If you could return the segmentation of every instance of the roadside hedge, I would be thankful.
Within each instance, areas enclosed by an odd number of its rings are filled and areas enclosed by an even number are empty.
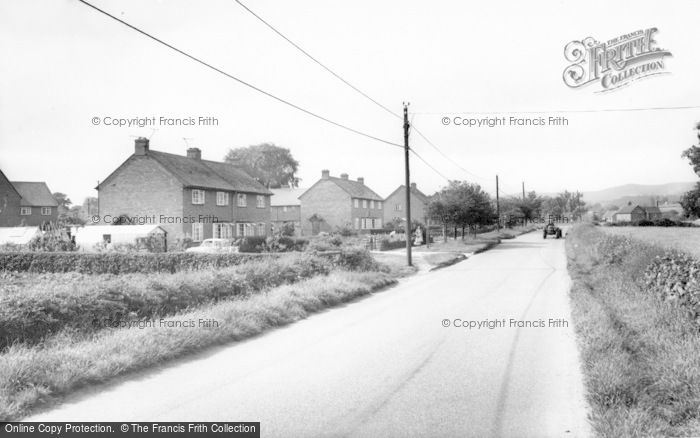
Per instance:
[[[700,261],[686,254],[677,252],[669,252],[661,256],[657,256],[647,268],[645,274],[645,286],[663,300],[676,303],[684,307],[689,312],[691,317],[700,325]]]
[[[382,251],[386,251],[401,248],[405,248],[406,246],[406,241],[404,240],[395,240],[383,239],[380,241],[380,245],[379,250]]]
[[[239,265],[245,262],[267,257],[275,257],[268,254],[242,254],[238,253],[226,254],[168,253],[87,253],[65,252],[8,252],[0,254],[0,271],[49,273],[76,272],[90,274],[164,273],[173,273],[188,270],[197,270],[209,268],[221,268]]]
[[[18,290],[6,289],[6,293],[0,293],[0,350],[15,342],[36,343],[50,335],[67,328],[83,333],[89,333],[105,327],[118,326],[126,321],[134,321],[170,315],[187,308],[238,296],[257,293],[266,289],[329,273],[333,265],[327,260],[307,254],[295,254],[272,260],[260,260],[226,268],[165,274],[161,273],[89,276],[71,273],[46,276]]]

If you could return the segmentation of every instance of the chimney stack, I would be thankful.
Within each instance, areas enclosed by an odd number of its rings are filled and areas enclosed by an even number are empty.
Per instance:
[[[322,169],[322,179],[329,179],[330,175],[330,174],[329,170],[324,169],[323,171]]]
[[[414,182],[413,181],[410,185],[412,190],[416,190],[417,188],[417,184]]]
[[[187,151],[187,157],[192,159],[201,160],[201,150],[198,148],[188,148]]]
[[[358,177],[357,180],[357,182],[364,185],[364,177]]]
[[[148,139],[144,137],[138,137],[135,141],[135,155],[147,155],[147,153],[149,149],[149,139]]]
[[[340,175],[341,179],[346,180],[348,180],[349,176],[347,173],[343,173]]]

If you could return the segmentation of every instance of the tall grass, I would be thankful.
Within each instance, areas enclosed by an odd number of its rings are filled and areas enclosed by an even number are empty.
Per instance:
[[[590,226],[578,226],[569,233],[566,244],[572,281],[572,314],[583,359],[589,402],[593,410],[591,418],[596,435],[604,437],[688,436],[700,434],[700,336],[695,324],[681,307],[660,300],[658,296],[645,290],[643,273],[656,256],[663,254],[664,250],[636,240],[607,236]]]
[[[316,311],[365,295],[396,282],[389,274],[377,272],[362,273],[358,272],[335,271],[328,275],[319,276],[293,284],[284,285],[262,293],[202,306],[194,310],[180,313],[167,319],[171,321],[184,321],[215,318],[220,324],[215,328],[187,328],[157,327],[104,330],[89,336],[71,331],[64,331],[36,346],[21,344],[13,345],[0,356],[0,421],[16,420],[28,414],[32,408],[43,402],[51,401],[90,383],[100,383],[123,374],[167,361],[210,346],[248,338],[271,328],[297,321]]]

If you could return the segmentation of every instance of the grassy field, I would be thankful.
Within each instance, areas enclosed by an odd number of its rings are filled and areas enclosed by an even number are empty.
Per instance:
[[[641,240],[648,243],[660,246],[664,248],[675,250],[682,250],[700,258],[700,227],[633,227],[600,227],[601,230],[608,234],[613,235],[629,237]]]
[[[593,226],[577,226],[570,232],[566,240],[569,271],[573,281],[571,290],[572,314],[582,358],[588,401],[592,410],[590,419],[596,435],[602,437],[637,437],[700,436],[700,334],[697,326],[686,310],[661,299],[647,290],[642,275],[655,257],[664,253],[664,249],[639,241],[622,239]]]

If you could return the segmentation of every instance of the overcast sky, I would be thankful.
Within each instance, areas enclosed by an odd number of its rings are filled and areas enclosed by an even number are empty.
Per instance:
[[[523,1],[280,1],[258,0],[247,5],[343,77],[394,111],[401,112],[402,101],[409,101],[413,124],[470,174],[463,172],[417,136],[411,136],[412,147],[448,178],[474,180],[493,193],[495,173],[499,174],[504,192],[517,193],[523,180],[527,189],[545,192],[600,189],[627,183],[657,184],[698,179],[680,153],[695,142],[694,123],[700,120],[700,109],[659,111],[541,114],[567,116],[570,126],[472,128],[442,125],[441,119],[453,112],[499,112],[609,109],[700,105],[699,2]],[[67,193],[76,204],[95,193],[96,181],[106,177],[132,153],[136,136],[151,137],[151,149],[184,154],[188,144],[201,148],[204,159],[221,160],[228,149],[269,141],[290,149],[301,165],[302,186],[311,186],[326,168],[334,175],[364,176],[368,185],[384,197],[403,182],[403,154],[400,149],[364,138],[307,116],[208,69],[152,41],[76,1],[3,0],[0,11],[0,167],[11,180],[46,180],[51,190]],[[201,1],[93,0],[97,6],[246,81],[338,122],[396,143],[403,143],[402,122],[368,101],[309,60],[231,0]],[[656,44],[674,54],[664,62],[670,74],[654,76],[609,93],[595,93],[599,86],[571,89],[562,82],[562,72],[568,64],[563,54],[566,43],[590,36],[602,41],[649,27],[657,27]],[[218,118],[218,126],[137,128],[93,125],[92,118],[152,117],[181,118],[207,116]],[[440,188],[446,181],[413,156],[412,179],[428,193]]]

